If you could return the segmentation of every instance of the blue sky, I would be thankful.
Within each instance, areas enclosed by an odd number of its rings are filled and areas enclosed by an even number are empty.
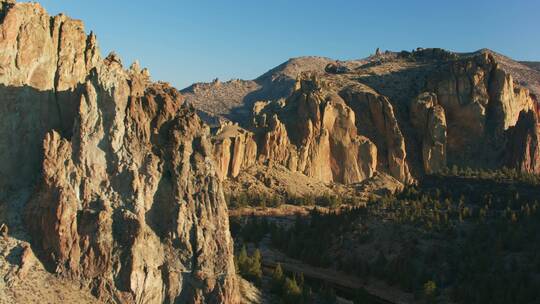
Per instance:
[[[194,82],[211,80],[216,77],[222,80],[234,78],[252,79],[292,57],[310,55],[325,56],[341,60],[367,57],[378,47],[384,50],[410,50],[417,47],[440,47],[458,51],[471,51],[486,47],[520,60],[540,60],[540,0],[450,0],[408,0],[359,1],[329,0],[194,0],[190,1],[178,0],[144,1],[136,0],[41,0],[42,5],[52,14],[63,12],[75,18],[84,20],[87,31],[93,30],[97,35],[104,56],[113,49],[122,57],[125,67],[137,58],[142,65],[149,68],[154,80],[168,81],[179,88],[183,88]]]

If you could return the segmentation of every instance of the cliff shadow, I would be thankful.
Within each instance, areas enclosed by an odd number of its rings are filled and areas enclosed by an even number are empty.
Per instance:
[[[5,223],[9,230],[8,236],[19,241],[30,243],[37,258],[42,261],[48,271],[55,272],[46,261],[45,255],[31,235],[27,226],[26,215],[28,203],[38,191],[42,174],[43,158],[43,142],[47,133],[54,130],[66,138],[71,138],[75,117],[78,111],[82,86],[78,86],[72,90],[59,92],[52,90],[41,90],[28,85],[20,86],[0,85],[0,223]],[[7,259],[11,263],[18,263],[19,251],[11,251]]]
[[[0,85],[0,181],[1,197],[8,193],[32,186],[39,176],[43,158],[42,151],[44,136],[53,129],[59,132],[63,137],[70,138],[75,117],[78,112],[81,88],[77,87],[73,91],[55,92],[51,90],[41,90],[28,86],[10,86]]]
[[[247,94],[242,101],[242,105],[233,109],[225,116],[230,120],[239,122],[240,126],[249,127],[251,115],[255,102],[266,100],[276,100],[289,97],[292,92],[295,82],[293,78],[284,77],[274,80],[268,76],[266,77],[261,77],[254,80],[260,88]]]
[[[428,78],[438,71],[446,68],[446,64],[435,64],[421,63],[419,65],[382,74],[374,74],[364,75],[354,78],[355,81],[367,85],[378,93],[388,98],[394,110],[394,114],[404,138],[407,157],[407,162],[412,175],[421,178],[424,174],[421,149],[422,142],[421,137],[417,130],[412,126],[410,119],[410,106],[412,102],[418,95],[426,90]]]

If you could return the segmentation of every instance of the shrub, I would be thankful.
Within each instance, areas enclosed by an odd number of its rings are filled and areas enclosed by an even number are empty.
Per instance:
[[[246,247],[244,245],[236,259],[236,265],[239,272],[241,276],[250,281],[256,284],[260,284],[262,278],[261,255],[259,249],[256,249],[252,256],[248,256]]]
[[[435,303],[437,288],[436,284],[434,281],[430,280],[423,285],[423,294],[426,301],[426,303]]]

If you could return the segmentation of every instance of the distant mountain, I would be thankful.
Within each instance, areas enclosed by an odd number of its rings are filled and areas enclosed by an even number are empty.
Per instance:
[[[210,83],[196,83],[182,90],[182,94],[186,97],[186,101],[194,105],[212,118],[222,117],[240,121],[246,119],[254,102],[258,100],[273,100],[287,97],[290,93],[295,80],[300,73],[309,71],[322,73],[329,63],[337,62],[335,60],[324,57],[309,56],[293,58],[281,64],[253,80],[243,80],[237,79],[224,82],[216,80]],[[540,78],[539,63],[533,62],[517,62],[505,56],[487,49],[483,49],[478,51],[459,55],[460,56],[470,56],[484,52],[492,54],[502,66],[504,70],[508,71],[519,84],[528,89],[535,95],[540,96]],[[355,69],[377,58],[373,56],[364,59],[345,61],[339,61],[340,66],[344,66]],[[388,52],[382,56],[392,55],[398,54],[395,52]]]
[[[220,116],[236,120],[242,120],[247,118],[250,114],[254,102],[260,100],[285,98],[290,94],[296,78],[299,73],[313,70],[322,71],[327,64],[334,60],[322,57],[301,57],[291,59],[253,80],[240,80],[238,79],[222,82],[217,79],[210,83],[196,83],[180,91],[185,97],[187,103],[192,104],[198,109],[212,117]]]

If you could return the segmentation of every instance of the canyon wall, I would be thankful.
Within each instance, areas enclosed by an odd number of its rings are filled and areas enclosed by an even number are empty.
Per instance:
[[[209,128],[203,124],[192,108],[183,104],[183,98],[177,90],[164,83],[151,83],[148,71],[134,64],[128,69],[124,69],[118,56],[112,54],[101,60],[95,35],[86,35],[82,22],[61,15],[51,18],[39,4],[2,1],[0,33],[0,187],[5,192],[31,186],[34,192],[26,206],[25,217],[32,244],[37,255],[50,271],[78,281],[92,289],[94,295],[107,302],[136,303],[238,303],[238,293],[233,258],[233,246],[229,231],[227,209],[213,158]]]
[[[540,155],[535,139],[539,135],[534,121],[538,116],[538,103],[532,93],[514,81],[512,76],[492,53],[486,51],[459,56],[443,50],[433,51],[426,49],[404,56],[391,57],[386,64],[375,57],[373,62],[354,67],[354,63],[339,62],[348,69],[336,74],[328,70],[300,73],[289,97],[272,101],[262,100],[254,103],[250,124],[242,124],[243,129],[256,143],[248,157],[241,163],[248,167],[256,162],[270,166],[278,164],[323,182],[353,184],[370,178],[377,171],[387,173],[403,183],[413,183],[424,175],[436,173],[450,166],[496,169],[505,166],[533,173],[540,173],[535,161]],[[239,168],[231,165],[232,158],[245,158],[243,154],[238,155],[232,150],[225,157],[215,152],[215,157],[223,161],[223,168]],[[221,178],[234,177],[239,173],[237,169],[232,174],[225,169]]]

